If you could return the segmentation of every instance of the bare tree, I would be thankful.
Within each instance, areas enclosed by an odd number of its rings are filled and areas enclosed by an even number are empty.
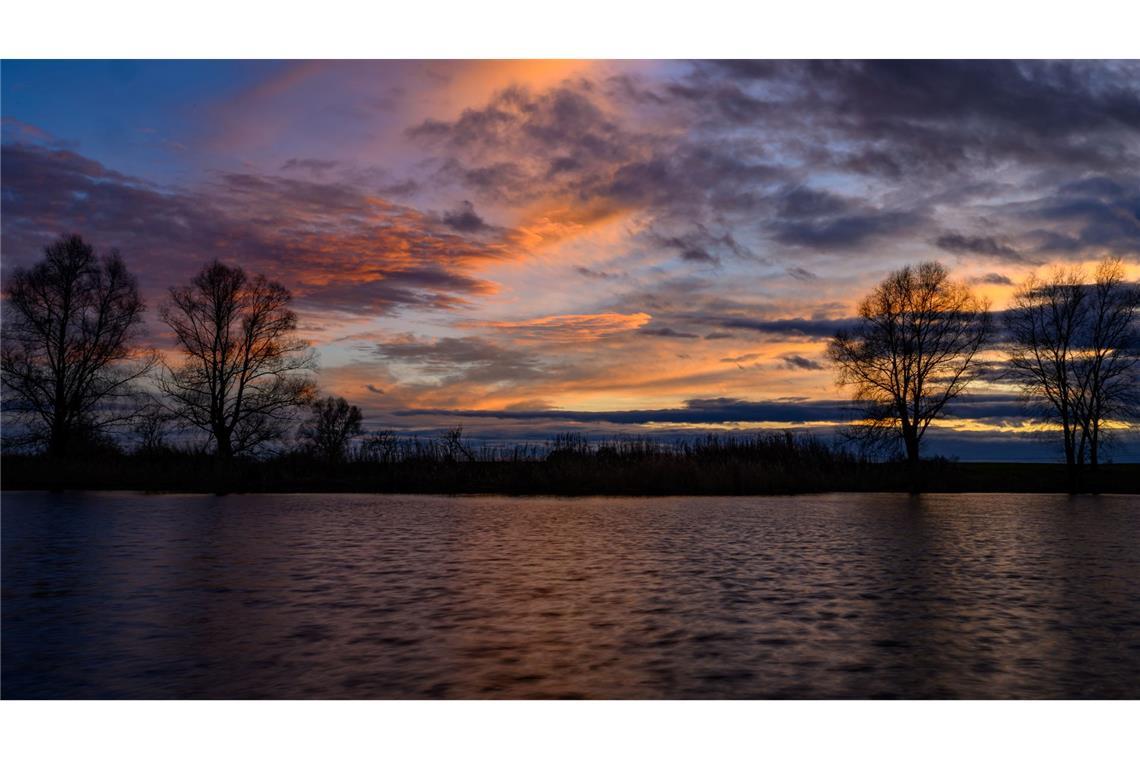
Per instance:
[[[187,286],[171,288],[168,302],[161,308],[161,319],[170,327],[185,358],[179,366],[167,366],[159,381],[171,411],[187,423],[206,432],[213,439],[218,456],[226,458],[251,451],[263,444],[281,437],[299,407],[309,404],[316,389],[310,373],[316,363],[308,343],[295,337],[297,317],[288,307],[292,296],[286,288],[259,275],[250,277],[239,267],[230,267],[216,261],[206,266]]]
[[[1061,426],[1066,463],[1072,475],[1078,459],[1080,389],[1075,374],[1076,348],[1087,290],[1082,288],[1080,269],[1055,268],[1046,281],[1032,274],[1018,289],[1006,314],[1006,325],[1010,342],[1009,361],[1011,376],[1019,382],[1028,399],[1043,401],[1042,410]]]
[[[973,295],[965,285],[952,281],[945,267],[935,262],[906,267],[890,275],[858,306],[859,324],[850,331],[840,331],[829,344],[828,355],[839,366],[839,384],[853,386],[855,399],[864,404],[866,415],[862,425],[869,434],[879,434],[902,443],[911,466],[919,461],[920,443],[931,422],[943,413],[948,403],[962,393],[977,372],[976,357],[993,332],[987,303]]]
[[[463,435],[463,427],[461,425],[445,430],[440,438],[445,458],[449,461],[459,461],[461,457],[468,461],[475,461],[475,456],[465,441]]]
[[[360,445],[359,454],[361,460],[385,464],[395,463],[399,457],[400,441],[395,432],[390,430],[381,430],[373,433],[366,437]]]
[[[328,396],[311,404],[311,413],[309,418],[300,430],[301,439],[319,456],[328,461],[340,461],[344,459],[352,439],[362,432],[362,416],[360,408],[350,404],[342,397]]]
[[[1112,419],[1127,420],[1135,418],[1140,407],[1140,335],[1137,330],[1137,317],[1140,312],[1140,288],[1125,281],[1123,263],[1118,259],[1104,259],[1096,270],[1078,369],[1080,384],[1084,387],[1080,416],[1091,468],[1097,469],[1104,437],[1104,423]]]
[[[131,429],[136,440],[135,453],[153,455],[169,450],[168,437],[168,427],[171,420],[171,414],[158,403],[148,403],[140,408],[134,419]]]
[[[65,236],[45,248],[45,258],[30,269],[15,269],[5,290],[2,358],[0,362],[4,389],[9,393],[6,408],[21,416],[34,441],[46,444],[49,454],[62,457],[83,437],[97,436],[113,425],[132,417],[134,382],[154,364],[153,355],[135,346],[145,308],[134,279],[115,250],[101,259],[80,236]]]
[[[1006,315],[1011,375],[1020,385],[1029,400],[1038,402],[1043,412],[1060,427],[1067,467],[1074,485],[1084,464],[1094,467],[1099,463],[1106,421],[1134,417],[1138,406],[1138,366],[1140,347],[1135,321],[1140,307],[1140,289],[1124,280],[1124,268],[1118,260],[1108,259],[1099,265],[1090,286],[1081,267],[1056,268],[1044,279],[1031,275],[1019,288]]]

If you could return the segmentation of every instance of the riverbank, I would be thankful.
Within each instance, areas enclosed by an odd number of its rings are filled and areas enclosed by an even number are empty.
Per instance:
[[[223,462],[207,457],[148,458],[130,456],[60,462],[41,457],[5,456],[0,462],[0,487],[4,490],[122,490],[203,493],[304,493],[327,492],[456,494],[463,493],[582,495],[751,495],[832,492],[908,492],[913,485],[905,464],[856,461],[713,461],[676,457],[630,458],[610,461],[596,457],[553,457],[539,461],[439,461],[384,463],[360,462],[321,464],[296,458]],[[923,462],[918,475],[918,490],[931,493],[1064,493],[1072,490],[1064,467],[1060,464],[959,462],[939,460]],[[1111,464],[1085,475],[1077,491],[1102,493],[1140,493],[1140,464]]]

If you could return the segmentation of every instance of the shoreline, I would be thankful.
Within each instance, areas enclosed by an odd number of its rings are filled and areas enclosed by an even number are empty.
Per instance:
[[[351,463],[306,471],[286,463],[254,460],[221,462],[208,459],[141,462],[132,460],[52,462],[36,457],[3,457],[0,491],[119,491],[174,494],[307,493],[540,496],[751,496],[829,493],[910,493],[951,494],[984,493],[1048,494],[1071,493],[1140,494],[1140,463],[1109,464],[1084,474],[1077,488],[1071,487],[1064,465],[1049,463],[923,461],[915,488],[903,463],[865,463],[855,467],[783,467],[769,463],[735,462],[710,464],[653,460],[605,465],[594,461],[464,462],[384,465]]]
[[[1126,491],[1089,491],[1073,493],[1065,491],[1017,491],[1013,490],[967,491],[930,490],[911,493],[903,490],[881,491],[840,491],[832,490],[814,491],[755,493],[574,493],[476,492],[386,491],[334,491],[326,490],[290,491],[286,490],[236,491],[221,492],[180,490],[144,490],[128,488],[57,489],[43,488],[5,488],[0,488],[0,497],[5,494],[44,494],[79,495],[87,493],[102,494],[121,494],[135,496],[218,496],[286,495],[407,496],[458,498],[494,497],[508,499],[592,499],[603,498],[626,499],[690,498],[699,499],[748,498],[787,498],[801,496],[872,495],[953,496],[1007,495],[1026,496],[1104,496],[1115,497],[1140,496],[1140,490]]]

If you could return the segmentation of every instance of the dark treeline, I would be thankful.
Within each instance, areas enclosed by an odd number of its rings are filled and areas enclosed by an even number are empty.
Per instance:
[[[171,287],[156,312],[175,343],[167,352],[143,344],[142,319],[147,306],[118,252],[101,257],[81,237],[69,235],[46,247],[43,259],[30,269],[13,269],[5,285],[2,357],[4,429],[4,487],[125,487],[202,490],[392,490],[587,493],[756,493],[866,489],[994,490],[988,477],[1018,468],[972,466],[922,458],[922,442],[931,425],[979,378],[1019,388],[1034,417],[1050,422],[1064,454],[1064,468],[1036,469],[1035,487],[1050,490],[1114,490],[1127,467],[1102,467],[1113,433],[1140,413],[1140,338],[1136,328],[1140,289],[1125,281],[1122,263],[1106,259],[1089,280],[1079,268],[1054,268],[1045,278],[1031,277],[1017,289],[1011,307],[999,315],[938,262],[905,267],[885,278],[859,305],[855,326],[832,337],[827,352],[840,382],[862,406],[862,417],[849,426],[840,446],[789,434],[664,443],[643,437],[594,442],[568,434],[540,446],[474,447],[458,428],[427,439],[401,438],[394,432],[365,433],[362,411],[343,398],[319,394],[313,349],[298,337],[291,292],[281,284],[214,260],[185,284]],[[998,371],[986,354],[1003,356]],[[1011,480],[1003,490],[1023,490]]]
[[[1058,491],[1068,487],[1064,468],[1058,465],[961,463],[942,459],[925,459],[914,472],[893,461],[875,461],[810,436],[775,433],[746,436],[716,436],[672,442],[640,437],[593,441],[569,432],[543,444],[479,445],[466,439],[458,428],[435,437],[400,436],[392,432],[372,433],[332,458],[316,447],[304,446],[263,457],[219,458],[203,447],[169,445],[141,446],[128,454],[107,440],[102,448],[62,462],[41,456],[6,455],[4,487],[15,489],[122,489],[199,492],[300,492],[313,491],[439,493],[697,495],[787,494],[833,491],[895,491],[913,489],[917,475],[920,490],[936,492],[1002,491]],[[1140,486],[1140,465],[1103,465],[1087,487],[1100,492],[1136,492]]]

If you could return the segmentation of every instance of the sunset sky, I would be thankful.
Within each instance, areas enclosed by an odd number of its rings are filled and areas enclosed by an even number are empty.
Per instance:
[[[4,269],[32,263],[60,232],[78,232],[102,250],[118,248],[143,285],[153,342],[170,345],[155,316],[164,292],[216,257],[277,278],[293,290],[304,333],[319,350],[321,387],[363,407],[367,427],[429,432],[458,422],[479,439],[544,439],[555,431],[666,435],[810,427],[827,435],[852,415],[823,354],[827,338],[854,315],[854,305],[882,276],[904,264],[937,258],[1002,309],[1021,278],[1051,263],[1091,262],[1109,253],[1125,258],[1130,278],[1140,277],[1140,63],[918,62],[441,61],[331,62],[189,61],[3,62],[2,244]],[[931,435],[929,452],[979,459],[1056,457],[1010,387],[994,382],[976,385]],[[1123,434],[1118,460],[1140,455]],[[1000,373],[1000,353],[987,356],[990,378]]]

